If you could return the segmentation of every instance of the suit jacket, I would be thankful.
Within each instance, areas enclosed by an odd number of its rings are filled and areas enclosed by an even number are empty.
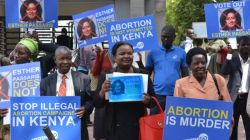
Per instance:
[[[233,56],[231,60],[226,60],[224,64],[223,65],[221,70],[222,74],[229,75],[228,87],[229,93],[231,97],[232,101],[235,101],[240,87],[241,86],[242,74],[243,74],[242,71],[241,63],[239,55],[233,55]],[[250,79],[250,70],[249,68],[248,75],[248,79]],[[249,88],[250,90],[250,81],[248,86]]]
[[[81,106],[84,106],[87,114],[91,114],[91,113],[93,109],[93,105],[92,100],[90,94],[90,80],[87,76],[82,73],[74,71],[71,71],[74,88],[75,94],[75,96],[80,96],[81,98]],[[57,75],[57,74],[58,73],[54,73],[45,78],[41,80],[40,87],[40,92],[41,96],[56,96]],[[86,123],[86,119],[84,116],[81,121],[81,127],[82,125],[81,134],[82,140],[87,140],[88,138],[87,128]]]

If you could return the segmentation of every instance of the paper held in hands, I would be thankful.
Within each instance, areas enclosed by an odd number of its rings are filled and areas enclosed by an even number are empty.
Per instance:
[[[131,74],[117,73],[113,73],[113,75],[109,76],[111,75],[105,76],[111,81],[112,87],[110,91],[109,90],[108,96],[109,102],[118,102],[137,101],[142,101],[143,99],[143,93],[146,93],[147,91],[147,81],[148,76],[144,74]]]

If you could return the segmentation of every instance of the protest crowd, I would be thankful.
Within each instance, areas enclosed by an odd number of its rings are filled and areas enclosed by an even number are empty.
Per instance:
[[[207,37],[201,39],[193,26],[183,31],[183,36],[178,44],[174,43],[176,36],[176,29],[166,22],[158,35],[160,40],[158,45],[156,26],[153,15],[120,20],[116,20],[114,4],[72,15],[74,36],[69,36],[66,28],[61,28],[61,35],[56,37],[57,43],[43,43],[35,27],[50,28],[58,28],[43,14],[47,11],[46,3],[38,0],[21,0],[19,10],[7,11],[6,16],[6,28],[22,28],[26,29],[12,51],[8,54],[0,54],[0,140],[36,140],[40,139],[59,140],[88,140],[92,138],[99,140],[193,140],[197,139],[204,140],[213,139],[238,140],[238,125],[241,116],[243,122],[246,140],[250,140],[250,78],[250,34],[246,34],[250,28],[250,21],[243,17],[244,13],[241,9],[248,5],[250,8],[250,2],[245,2],[237,5],[233,2],[221,3],[228,8],[224,8],[218,3],[206,4],[205,11],[207,27],[200,30],[207,30]],[[210,25],[215,15],[208,13],[208,9],[213,10],[214,6],[218,10],[225,10],[218,16],[218,26]],[[93,126],[93,136],[89,135],[88,128]],[[7,7],[14,3],[6,2]],[[92,112],[94,117],[90,118]]]

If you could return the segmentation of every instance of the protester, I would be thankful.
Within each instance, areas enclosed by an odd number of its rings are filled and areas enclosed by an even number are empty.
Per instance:
[[[139,118],[144,115],[145,107],[150,105],[151,100],[150,96],[154,96],[154,91],[149,77],[148,89],[148,93],[144,93],[144,100],[141,102],[126,102],[112,103],[108,102],[105,98],[108,94],[105,94],[111,90],[111,81],[106,80],[106,74],[115,72],[128,73],[145,73],[145,71],[140,69],[135,68],[132,66],[133,60],[133,47],[131,44],[124,42],[117,42],[112,49],[112,53],[114,60],[117,65],[116,67],[106,71],[101,74],[98,84],[97,89],[94,95],[94,103],[95,107],[106,107],[105,112],[105,122],[104,120],[105,126],[105,138],[109,140],[139,140]]]
[[[195,34],[193,29],[192,28],[188,28],[187,30],[186,28],[186,35],[185,40],[181,41],[180,45],[181,46],[179,47],[184,49],[186,53],[191,49],[194,47],[194,43],[193,43],[195,38]]]
[[[41,96],[81,96],[81,107],[77,110],[76,111],[76,115],[80,117],[81,119],[81,139],[84,140],[89,140],[88,133],[86,124],[86,120],[85,116],[91,113],[93,108],[91,98],[89,93],[90,89],[90,79],[85,75],[79,72],[71,70],[72,60],[71,61],[72,58],[70,50],[66,47],[62,46],[58,48],[57,49],[55,53],[55,61],[57,69],[56,73],[50,75],[44,79],[42,79],[40,86],[40,90]]]
[[[238,128],[239,118],[241,115],[243,122],[244,126],[246,135],[246,139],[249,140],[250,138],[250,117],[247,113],[246,109],[247,99],[249,94],[250,86],[250,38],[248,37],[241,37],[239,41],[239,54],[233,54],[235,55],[229,54],[228,53],[227,58],[222,68],[222,73],[226,75],[229,75],[228,87],[229,91],[231,97],[234,102],[234,112],[233,116],[234,116],[235,123],[231,137],[231,140],[237,140],[238,136]]]
[[[146,63],[146,68],[149,72],[150,76],[153,71],[154,75],[153,79],[154,83],[154,88],[156,95],[156,96],[160,103],[162,108],[165,109],[166,97],[169,96],[173,96],[174,91],[175,81],[180,78],[180,72],[182,77],[184,77],[188,75],[188,67],[187,67],[185,59],[186,59],[186,54],[184,50],[180,48],[174,47],[173,42],[175,38],[175,29],[171,26],[167,25],[162,29],[161,34],[161,36],[162,46],[159,47],[149,52]],[[158,111],[157,107],[156,107],[151,110],[151,114],[156,114]]]
[[[221,76],[217,74],[214,75],[214,80],[212,75],[208,72],[206,68],[207,60],[207,55],[205,50],[201,48],[193,48],[188,52],[186,57],[186,61],[192,73],[192,75],[178,80],[176,82],[174,94],[174,96],[181,97],[192,98],[196,98],[214,100],[218,100],[231,101],[230,95],[229,95],[226,84],[225,79]],[[218,90],[216,86],[216,85],[216,81],[218,85]]]

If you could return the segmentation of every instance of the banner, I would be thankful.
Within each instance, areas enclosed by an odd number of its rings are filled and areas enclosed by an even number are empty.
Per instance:
[[[19,64],[1,67],[0,70],[0,106],[4,106],[2,105],[3,101],[9,100],[10,97],[33,96],[40,96],[40,89],[41,73],[40,62],[31,62],[33,63]]]
[[[138,76],[123,76],[111,77],[107,78],[111,81],[111,86],[112,90],[109,91],[109,102],[118,102],[137,101],[142,101],[143,99],[143,90],[144,92],[143,84],[143,80],[141,75],[136,75]]]
[[[163,138],[165,140],[192,140],[196,139],[201,140],[213,140],[220,139],[225,140],[229,139],[233,111],[233,102],[228,102],[209,100],[195,99],[189,98],[169,97],[168,95],[166,102],[164,131]],[[175,134],[181,133],[182,134],[177,135]]]
[[[107,23],[108,40],[109,44],[109,50],[111,51],[114,44],[120,41],[129,42],[133,47],[135,52],[150,50],[159,46],[158,43],[157,32],[156,27],[153,16],[145,16],[143,17],[133,18]]]
[[[239,36],[249,36],[250,34],[250,14],[249,16],[250,8],[250,4],[249,2],[241,1],[231,1],[233,2],[217,3],[209,4],[205,4],[205,15],[206,19],[207,29],[208,38],[227,38]]]
[[[27,140],[38,140],[47,139],[43,130],[44,126],[48,125],[56,139],[61,140],[80,140],[80,120],[75,114],[76,109],[80,108],[80,97],[78,96],[65,97],[47,96],[43,96],[39,97],[11,97],[11,139],[16,140],[21,138]]]
[[[107,36],[106,23],[110,22],[115,20],[115,13],[114,6],[112,3],[111,5],[107,5],[107,6],[85,12],[75,15],[73,15],[74,25],[75,35],[77,39],[78,45],[79,48],[87,46],[93,44],[102,42],[107,40]]]
[[[53,28],[58,27],[58,0],[6,0],[5,3],[5,12],[6,24],[6,28]]]

